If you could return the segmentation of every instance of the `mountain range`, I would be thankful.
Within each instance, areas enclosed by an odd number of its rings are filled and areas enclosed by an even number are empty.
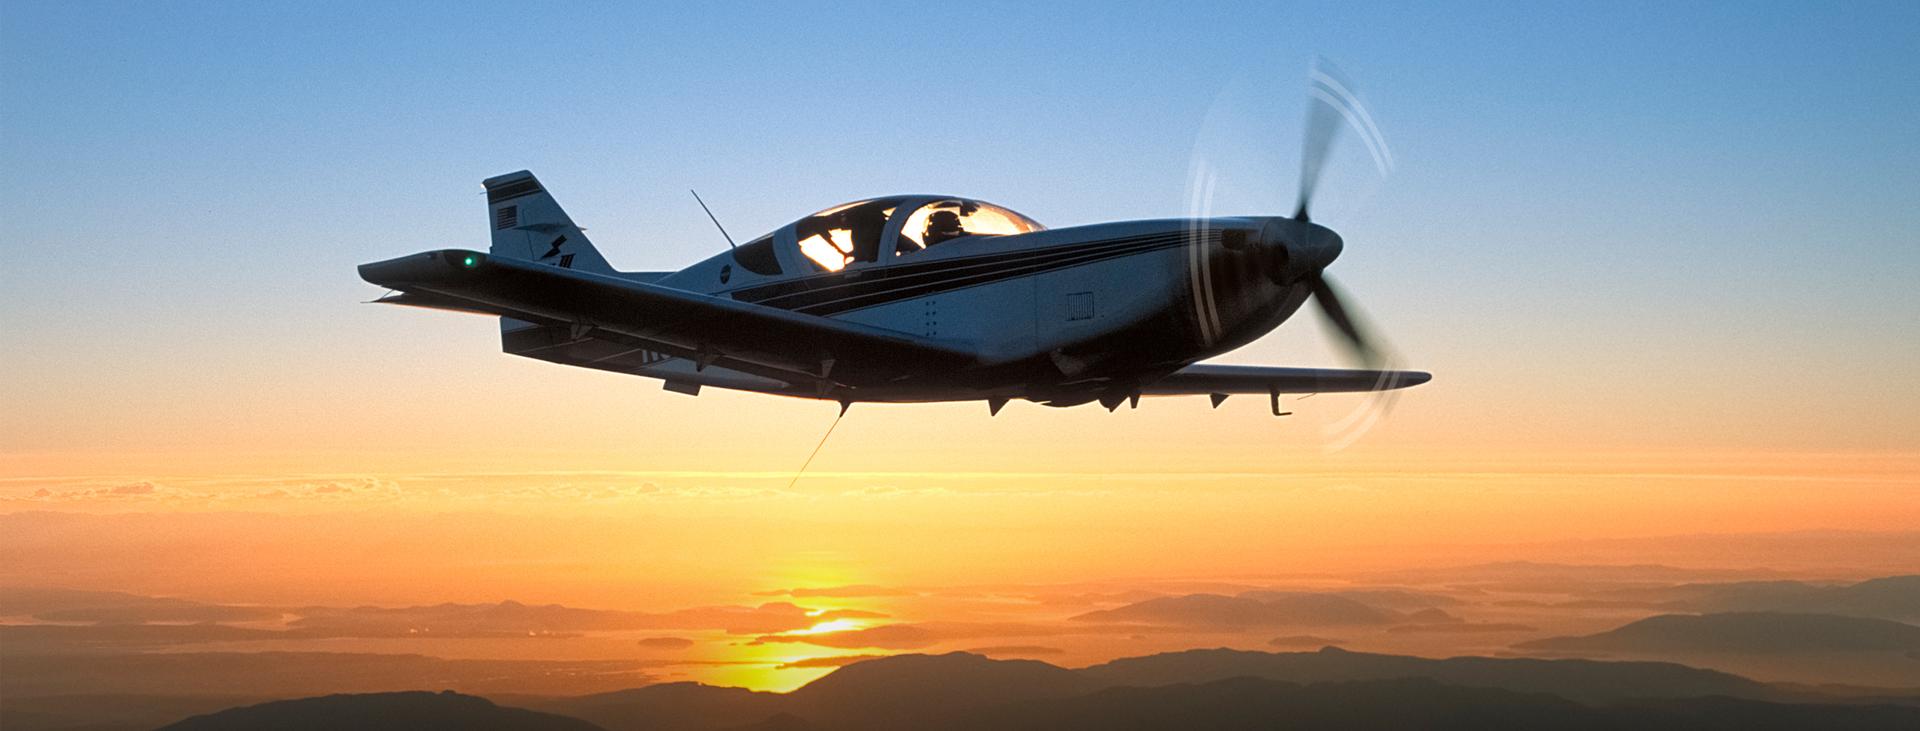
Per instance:
[[[1604,598],[1645,602],[1651,605],[1694,612],[1771,612],[1828,614],[1909,622],[1920,621],[1920,574],[1877,578],[1848,584],[1825,584],[1793,580],[1710,583],[1689,583],[1670,586],[1616,590],[1605,593]]]
[[[162,727],[164,731],[251,731],[257,729],[275,729],[279,731],[330,731],[349,728],[367,731],[437,728],[490,729],[500,731],[601,731],[596,725],[578,719],[519,708],[503,707],[483,698],[449,692],[401,692],[330,696],[263,703],[196,716]]]
[[[1560,651],[1652,653],[1667,652],[1759,653],[1834,652],[1908,652],[1920,650],[1920,626],[1873,618],[1816,614],[1768,612],[1733,612],[1696,615],[1670,614],[1641,619],[1609,631],[1584,636],[1551,638],[1520,643],[1517,647]]]
[[[1063,729],[1254,728],[1351,729],[1396,728],[1465,729],[1683,729],[1920,728],[1920,706],[1887,703],[1787,702],[1792,694],[1737,676],[1667,664],[1484,658],[1427,659],[1326,649],[1312,654],[1205,650],[1132,658],[1076,670],[1028,660],[994,660],[966,653],[892,656],[850,664],[788,695],[674,682],[573,698],[523,700],[526,710],[500,706],[481,698],[450,693],[392,693],[326,697],[261,704],[191,718],[166,728],[173,730],[466,727],[626,731],[942,729]]]

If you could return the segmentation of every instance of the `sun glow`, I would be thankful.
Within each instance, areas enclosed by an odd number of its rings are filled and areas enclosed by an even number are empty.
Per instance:
[[[811,635],[846,631],[861,628],[861,623],[855,620],[842,618],[830,620],[818,623],[806,629],[792,631],[787,634],[804,635]]]
[[[803,643],[761,643],[737,642],[725,648],[719,656],[707,658],[717,661],[702,667],[694,677],[701,682],[717,685],[741,687],[759,691],[789,692],[830,673],[842,664],[832,659],[850,656],[867,656],[870,652],[808,645]],[[820,625],[833,625],[834,629],[826,629],[821,626],[793,632],[788,634],[815,634],[846,629],[848,620],[834,620]]]

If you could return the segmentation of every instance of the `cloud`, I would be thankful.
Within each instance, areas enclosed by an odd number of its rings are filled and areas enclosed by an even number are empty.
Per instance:
[[[780,589],[758,592],[758,596],[791,596],[797,598],[821,597],[833,598],[883,597],[911,595],[915,593],[905,589],[863,584],[826,587],[807,587]]]
[[[637,481],[625,475],[568,475],[553,477],[530,475],[526,479],[534,482],[461,493],[463,497],[479,500],[514,499],[584,501],[673,500],[756,500],[793,497],[797,494],[774,488],[703,485],[664,485],[650,481]]]
[[[113,502],[142,501],[152,501],[187,498],[207,498],[206,494],[167,486],[150,481],[142,480],[107,484],[79,483],[86,486],[76,486],[63,489],[41,487],[28,494],[0,497],[0,502],[55,503],[67,503],[89,501]]]
[[[575,608],[554,604],[528,605],[508,600],[494,604],[446,604],[393,608],[371,607],[342,608],[328,607],[305,607],[293,611],[301,616],[288,626],[310,634],[363,637],[419,637],[534,636],[599,631],[680,629],[685,630],[721,630],[733,634],[761,634],[787,632],[813,626],[820,620],[806,608],[786,602],[766,603],[756,607],[708,606],[659,613]]]
[[[401,487],[394,481],[372,477],[343,477],[317,480],[300,478],[264,479],[235,482],[208,479],[188,480],[186,484],[164,484],[146,480],[105,484],[87,480],[76,481],[62,487],[41,487],[25,495],[0,497],[0,502],[55,504],[80,503],[164,503],[202,506],[261,500],[272,501],[296,499],[353,500],[391,500],[402,496]]]
[[[1410,611],[1462,604],[1459,598],[1437,593],[1402,589],[1382,588],[1378,589],[1347,589],[1313,592],[1274,590],[1258,590],[1242,592],[1238,596],[1265,601],[1310,595],[1335,596],[1353,600],[1375,608],[1399,611]]]
[[[875,485],[844,490],[840,494],[845,497],[864,497],[879,498],[921,496],[941,496],[952,495],[956,491],[943,487],[923,487],[911,488],[892,485]]]
[[[692,646],[696,643],[690,639],[678,637],[663,636],[638,639],[637,644],[643,647],[654,649],[684,649]]]
[[[312,482],[297,482],[277,488],[282,496],[295,499],[313,499],[336,500],[361,499],[388,500],[402,497],[403,491],[396,482],[372,477]]]
[[[1387,632],[1397,634],[1459,634],[1482,633],[1535,632],[1538,628],[1528,625],[1516,623],[1478,622],[1455,621],[1439,623],[1402,625],[1389,628]]]
[[[910,624],[893,624],[847,631],[811,634],[776,634],[763,636],[756,639],[753,644],[802,643],[826,647],[853,648],[917,649],[927,647],[948,638],[924,625]]]
[[[891,616],[885,613],[856,609],[836,609],[822,612],[814,618],[821,621],[829,621],[839,619],[884,619]]]
[[[799,643],[845,649],[874,648],[906,650],[923,648],[949,641],[973,639],[1052,636],[1111,632],[1112,627],[1061,627],[1016,623],[955,622],[927,622],[894,624],[844,631],[805,634],[787,633],[766,635],[756,639],[753,644]]]
[[[1607,565],[1547,563],[1528,561],[1502,561],[1475,565],[1432,569],[1403,569],[1373,573],[1368,578],[1375,580],[1421,582],[1443,577],[1458,592],[1465,590],[1478,590],[1541,594],[1585,594],[1603,589],[1692,580],[1775,578],[1778,572],[1765,569],[1695,569],[1656,564]]]
[[[1067,607],[1084,607],[1133,603],[1166,596],[1162,593],[1148,590],[1135,589],[1109,592],[1047,593],[1036,593],[1028,596],[1031,600],[1044,605]]]

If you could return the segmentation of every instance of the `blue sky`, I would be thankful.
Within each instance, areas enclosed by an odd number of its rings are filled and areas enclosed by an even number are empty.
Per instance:
[[[1484,439],[1557,426],[1574,441],[1600,434],[1631,447],[1697,438],[1721,446],[1920,449],[1920,391],[1909,382],[1920,361],[1920,143],[1920,5],[1888,4],[1270,4],[1122,7],[1109,4],[819,7],[674,5],[36,3],[0,6],[0,227],[8,370],[0,451],[164,447],[153,426],[111,426],[129,412],[154,420],[240,411],[297,383],[312,383],[313,403],[272,412],[301,418],[357,388],[400,389],[389,373],[423,374],[419,359],[472,374],[500,373],[490,327],[353,305],[378,293],[354,277],[352,265],[431,247],[481,245],[480,178],[525,167],[536,170],[620,268],[671,269],[724,246],[685,191],[697,186],[736,237],[750,237],[817,208],[871,194],[945,191],[995,200],[1054,226],[1183,214],[1196,155],[1223,173],[1218,212],[1283,213],[1290,209],[1307,66],[1316,53],[1336,60],[1360,85],[1400,164],[1383,182],[1352,137],[1340,149],[1315,218],[1343,232],[1349,249],[1333,270],[1416,365],[1441,374],[1429,395],[1403,403],[1406,441],[1463,427]],[[1315,326],[1303,320],[1230,358],[1250,362],[1331,363]],[[581,392],[620,382],[572,375]]]

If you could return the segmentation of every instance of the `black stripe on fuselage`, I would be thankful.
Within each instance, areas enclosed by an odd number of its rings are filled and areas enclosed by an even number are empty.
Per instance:
[[[825,316],[932,294],[1167,248],[1184,245],[1190,234],[1186,231],[1170,231],[1081,244],[853,270],[733,291],[734,299],[811,314]]]

